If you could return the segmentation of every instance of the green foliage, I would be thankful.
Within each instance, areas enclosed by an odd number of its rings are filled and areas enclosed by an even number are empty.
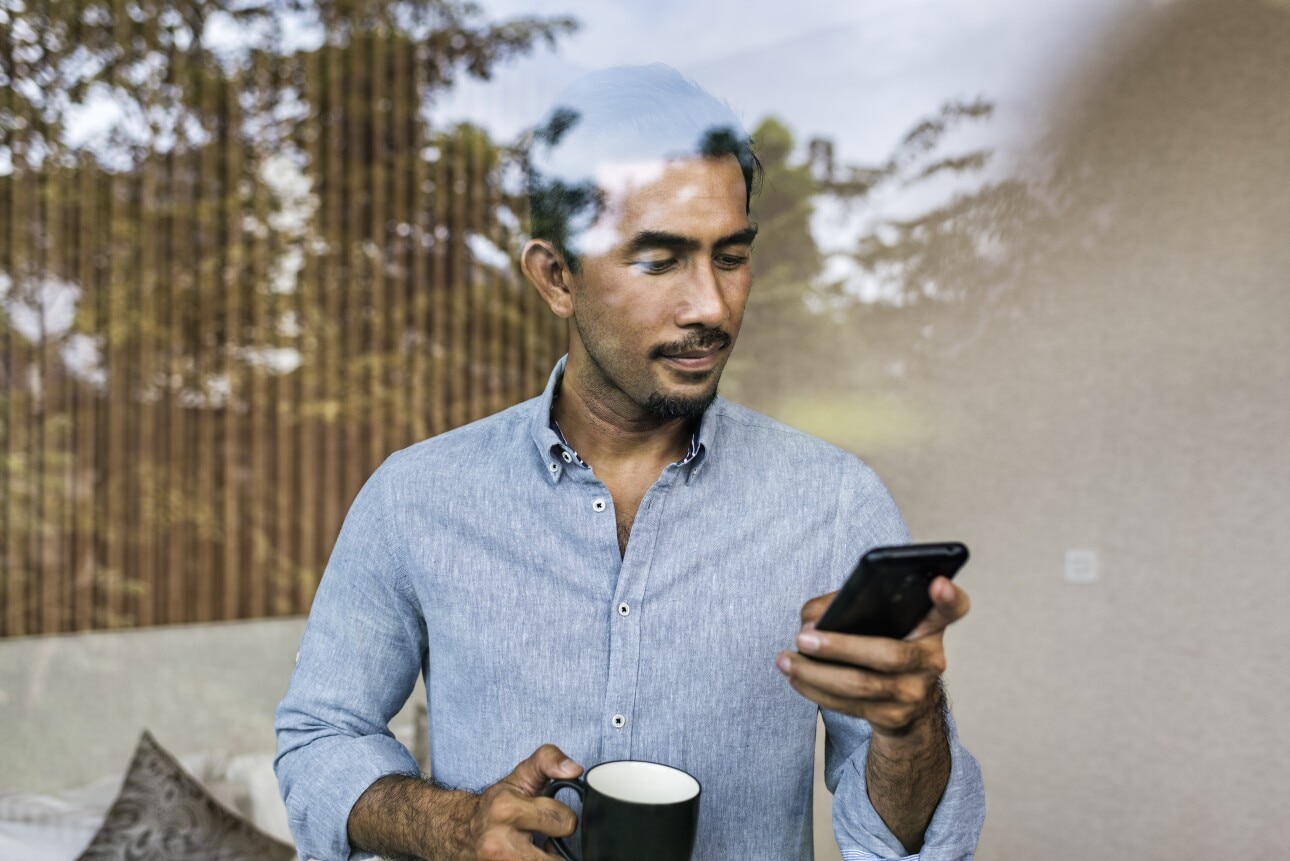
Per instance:
[[[207,618],[302,610],[345,508],[365,477],[390,450],[495,409],[532,389],[533,367],[549,365],[554,332],[545,315],[528,314],[512,268],[486,258],[489,245],[505,254],[517,244],[523,204],[507,181],[520,156],[473,127],[433,128],[426,122],[435,99],[465,76],[486,80],[500,63],[556,42],[576,28],[568,17],[527,16],[493,22],[473,3],[456,0],[130,0],[0,1],[0,381],[5,391],[0,476],[0,636],[74,624],[47,608],[76,594],[97,607],[74,625],[114,625],[143,619],[145,605],[170,600],[142,571],[182,565],[171,589],[195,592]],[[250,570],[270,585],[259,606],[235,582]],[[89,574],[69,571],[74,547]],[[87,114],[106,122],[89,132]]]
[[[753,212],[760,229],[754,256],[754,286],[726,392],[760,408],[785,415],[801,408],[812,415],[838,391],[858,391],[891,375],[911,374],[919,362],[941,360],[966,347],[984,329],[1026,313],[1021,295],[1014,287],[1021,271],[1034,272],[1041,247],[1013,248],[1009,241],[1023,230],[1060,217],[1052,186],[1041,190],[1020,179],[990,180],[985,173],[993,154],[988,150],[953,151],[946,143],[949,133],[966,124],[989,122],[994,112],[989,102],[951,102],[913,126],[882,164],[870,166],[837,164],[832,141],[814,138],[800,153],[790,129],[774,118],[765,119],[754,134],[767,173]],[[865,216],[851,246],[820,249],[816,234],[833,226],[813,224],[819,204],[825,200],[836,213]],[[927,201],[915,214],[888,215],[890,199],[917,200],[922,193]],[[851,262],[850,277],[828,276],[827,258]],[[949,179],[959,185],[950,195],[923,192]]]

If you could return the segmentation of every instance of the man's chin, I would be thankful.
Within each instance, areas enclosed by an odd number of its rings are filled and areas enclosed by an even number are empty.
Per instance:
[[[644,406],[652,415],[663,420],[686,419],[697,419],[702,415],[715,399],[717,392],[715,386],[710,390],[701,394],[665,394],[658,392],[653,393]]]

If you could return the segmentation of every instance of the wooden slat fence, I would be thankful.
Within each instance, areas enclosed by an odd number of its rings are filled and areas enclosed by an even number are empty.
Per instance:
[[[424,42],[384,26],[352,27],[346,37],[287,57],[266,49],[232,60],[181,43],[174,31],[117,3],[40,5],[48,32],[28,33],[12,10],[0,27],[0,207],[0,637],[305,613],[347,507],[367,476],[390,452],[538,393],[563,343],[563,329],[509,263],[519,238],[512,215],[524,218],[514,176],[518,157],[471,127],[429,128],[423,108],[435,71]],[[67,82],[69,57],[39,44],[48,34],[89,47],[145,43],[150,65],[111,64],[96,79],[102,91]],[[143,112],[108,133],[82,129],[48,97],[16,85],[45,79],[48,93]]]

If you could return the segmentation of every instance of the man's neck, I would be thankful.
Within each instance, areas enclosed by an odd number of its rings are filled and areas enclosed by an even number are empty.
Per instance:
[[[681,460],[689,450],[693,430],[691,421],[685,418],[666,420],[637,409],[627,409],[584,394],[566,379],[561,381],[552,409],[553,415],[566,442],[576,451],[583,462],[611,471],[656,466],[660,470],[667,465]]]

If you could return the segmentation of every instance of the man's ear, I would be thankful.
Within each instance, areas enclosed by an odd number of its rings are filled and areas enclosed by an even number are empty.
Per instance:
[[[520,253],[520,264],[523,274],[536,288],[544,300],[557,316],[568,319],[573,316],[573,304],[571,290],[571,274],[563,256],[550,241],[542,239],[530,239]]]

